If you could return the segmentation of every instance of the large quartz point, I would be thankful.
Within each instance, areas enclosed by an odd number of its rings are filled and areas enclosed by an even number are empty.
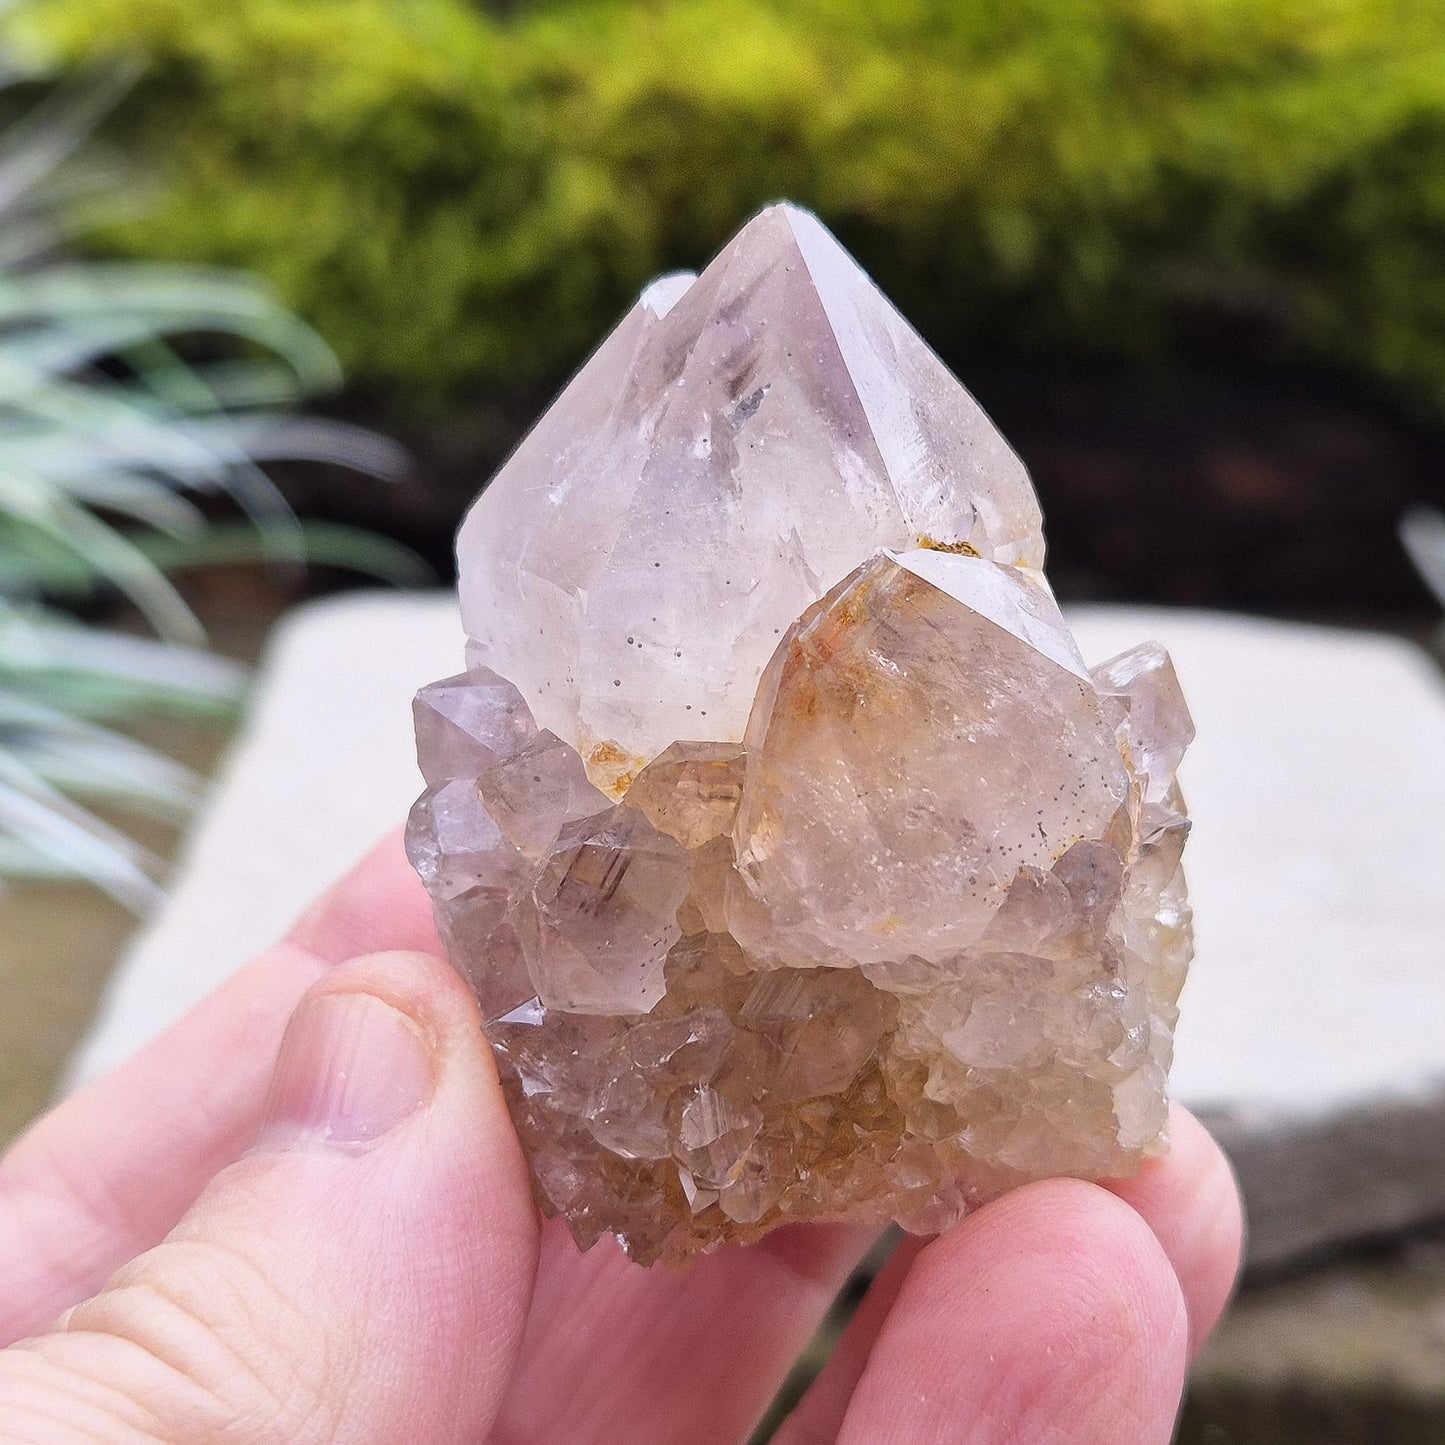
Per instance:
[[[1039,506],[1024,468],[975,402],[812,215],[779,205],[753,220],[698,279],[667,278],[650,288],[502,469],[463,525],[459,542],[463,620],[478,660],[517,683],[542,724],[578,749],[593,767],[636,768],[678,738],[742,739],[758,677],[787,627],[822,593],[880,548],[956,547],[1005,563],[1043,564]]]
[[[475,987],[543,1208],[565,1216],[580,1245],[612,1233],[637,1260],[673,1262],[792,1220],[853,1220],[934,1232],[1012,1184],[1048,1175],[1122,1176],[1165,1147],[1167,1066],[1192,938],[1179,861],[1188,827],[1174,775],[1193,730],[1168,655],[1151,643],[1089,670],[1045,583],[1038,503],[1022,466],[976,403],[813,216],[777,205],[750,222],[702,275],[654,282],[488,487],[460,531],[459,556],[469,669],[417,695],[418,749],[428,787],[412,813],[407,842],[454,962]]]

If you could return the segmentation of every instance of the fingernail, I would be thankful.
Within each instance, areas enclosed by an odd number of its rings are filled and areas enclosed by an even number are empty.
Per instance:
[[[367,992],[324,993],[303,1001],[290,1019],[283,1038],[258,1147],[282,1147],[308,1143],[361,1144],[385,1134],[423,1106],[433,1092],[434,1072],[428,1047],[417,1025],[396,1009]]]

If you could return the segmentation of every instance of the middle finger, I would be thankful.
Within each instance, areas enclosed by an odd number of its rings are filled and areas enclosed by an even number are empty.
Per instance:
[[[571,1445],[671,1445],[682,1439],[698,1445],[735,1445],[750,1434],[846,1280],[877,1236],[877,1229],[840,1225],[798,1225],[779,1229],[752,1247],[723,1249],[702,1258],[685,1273],[636,1266],[609,1240],[580,1255],[560,1220],[553,1220],[544,1233],[541,1263],[520,1361],[491,1445],[535,1445],[564,1440]]]

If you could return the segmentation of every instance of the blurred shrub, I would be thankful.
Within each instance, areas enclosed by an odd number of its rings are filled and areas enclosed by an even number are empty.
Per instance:
[[[349,373],[408,402],[446,405],[482,388],[504,398],[553,381],[590,346],[650,273],[703,259],[752,208],[784,193],[819,210],[945,351],[997,347],[1143,355],[1194,327],[1236,326],[1255,341],[1373,373],[1400,394],[1445,412],[1445,6],[1436,0],[557,0],[509,4],[437,0],[37,0],[18,20],[28,45],[71,63],[139,51],[153,62],[118,133],[158,180],[159,197],[94,235],[103,250],[258,268],[335,347]]]

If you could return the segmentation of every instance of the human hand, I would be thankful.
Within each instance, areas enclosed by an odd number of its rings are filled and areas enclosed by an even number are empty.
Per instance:
[[[720,1250],[681,1275],[635,1267],[607,1242],[580,1256],[557,1220],[540,1225],[472,997],[442,962],[426,899],[392,837],[262,956],[124,1067],[56,1107],[0,1161],[0,1346],[0,1438],[12,1445],[473,1442],[501,1445],[696,1445],[744,1441],[874,1234],[845,1226],[783,1228],[752,1248]],[[1237,1269],[1241,1214],[1230,1170],[1203,1128],[1176,1109],[1171,1154],[1109,1187],[1059,1179],[1017,1189],[932,1242],[908,1241],[874,1286],[833,1358],[777,1438],[781,1445],[833,1442],[1103,1442],[1132,1445],[1168,1440],[1189,1357],[1220,1314]]]

